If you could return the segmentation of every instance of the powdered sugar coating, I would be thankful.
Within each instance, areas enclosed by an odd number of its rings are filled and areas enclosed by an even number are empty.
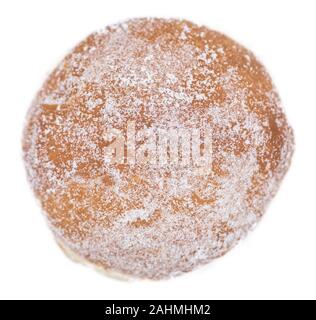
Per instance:
[[[52,73],[35,99],[29,113],[23,141],[24,156],[29,179],[58,241],[82,257],[102,267],[136,277],[157,279],[188,271],[224,254],[258,222],[288,168],[293,149],[293,135],[280,106],[279,98],[264,68],[249,51],[221,34],[185,21],[157,19],[135,19],[105,29],[90,36],[76,47]],[[209,173],[195,175],[191,166],[178,167],[168,164],[158,168],[148,165],[111,164],[104,161],[105,131],[113,127],[124,130],[128,121],[135,121],[137,131],[148,127],[155,132],[161,128],[205,128],[210,125],[212,130],[213,163]],[[138,137],[137,146],[141,146],[142,138]]]

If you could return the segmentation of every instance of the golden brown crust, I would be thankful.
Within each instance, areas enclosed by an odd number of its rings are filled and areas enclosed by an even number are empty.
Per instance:
[[[160,278],[187,271],[227,252],[260,218],[288,168],[293,150],[293,135],[280,106],[279,98],[265,69],[250,52],[224,35],[186,21],[157,19],[134,19],[91,35],[77,46],[50,75],[35,99],[29,114],[24,134],[23,147],[28,176],[47,216],[54,234],[68,248],[89,261],[110,269],[136,277]],[[147,128],[212,128],[212,171],[194,176],[191,166],[179,167],[168,165],[157,168],[149,165],[111,164],[104,162],[104,150],[111,141],[104,139],[105,131],[113,127],[124,131],[129,121],[135,121],[137,131]],[[135,144],[138,148],[143,142],[140,137]]]

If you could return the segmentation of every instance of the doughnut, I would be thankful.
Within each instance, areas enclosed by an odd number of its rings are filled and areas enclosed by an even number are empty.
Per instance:
[[[27,114],[22,140],[23,154],[28,179],[56,241],[69,256],[105,272],[126,278],[145,279],[162,279],[185,273],[222,256],[237,244],[259,222],[289,167],[294,147],[293,132],[283,111],[279,96],[265,68],[250,51],[223,34],[184,20],[149,18],[140,18],[110,26],[92,34],[76,46],[51,73],[35,97]]]

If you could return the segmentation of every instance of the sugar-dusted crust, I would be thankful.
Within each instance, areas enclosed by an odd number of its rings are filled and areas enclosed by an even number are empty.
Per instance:
[[[67,257],[73,261],[92,268],[103,275],[104,275],[111,278],[123,281],[129,281],[133,279],[129,276],[125,274],[109,269],[105,269],[102,265],[98,265],[92,262],[81,256],[65,245],[63,243],[60,239],[56,239],[56,241],[58,245],[62,250]]]
[[[226,253],[258,222],[270,200],[274,195],[289,166],[293,148],[293,135],[280,106],[279,98],[268,74],[252,53],[224,35],[186,21],[157,19],[135,19],[105,29],[91,35],[76,47],[51,74],[36,97],[29,112],[23,140],[24,156],[29,179],[36,194],[40,201],[56,237],[62,240],[63,245],[84,259],[108,269],[135,277],[158,279],[188,271]],[[212,166],[197,176],[191,166],[176,166],[167,164],[158,168],[149,164],[114,164],[104,161],[104,149],[111,143],[103,137],[106,130],[113,128],[124,131],[129,121],[135,122],[137,131],[150,128],[154,133],[161,128],[212,128]],[[140,147],[144,141],[139,137],[135,147]]]

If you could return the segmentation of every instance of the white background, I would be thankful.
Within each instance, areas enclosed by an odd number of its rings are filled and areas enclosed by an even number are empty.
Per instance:
[[[316,1],[244,1],[154,0],[64,1],[13,1],[0,1],[0,200],[0,298],[121,299],[163,298],[168,299],[199,299],[316,298],[316,210],[315,206],[316,156],[315,148],[316,110],[315,96],[316,56]],[[289,120],[295,131],[296,148],[292,166],[276,197],[258,227],[230,253],[207,266],[186,275],[170,280],[157,282],[141,281],[124,282],[107,278],[89,269],[68,260],[54,242],[26,181],[21,155],[21,134],[25,115],[30,102],[49,72],[72,47],[90,33],[105,26],[128,18],[141,16],[179,17],[203,24],[227,34],[251,49],[268,68],[280,93]]]

